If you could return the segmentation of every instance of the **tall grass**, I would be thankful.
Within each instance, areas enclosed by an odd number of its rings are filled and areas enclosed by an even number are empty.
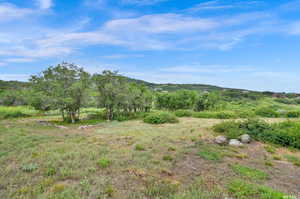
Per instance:
[[[20,106],[12,107],[0,106],[0,119],[5,119],[14,118],[25,117],[32,116],[38,114],[38,111],[37,111],[30,107],[26,106]]]

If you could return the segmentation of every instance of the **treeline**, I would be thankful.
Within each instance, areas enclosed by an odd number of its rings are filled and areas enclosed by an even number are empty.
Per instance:
[[[102,74],[95,74],[92,76],[81,68],[73,64],[63,63],[54,67],[50,67],[39,75],[33,76],[31,77],[30,82],[32,90],[32,94],[28,102],[32,106],[36,109],[42,111],[59,110],[64,121],[72,122],[73,123],[79,120],[80,116],[80,109],[89,103],[88,101],[92,99],[96,100],[98,107],[103,107],[106,111],[106,119],[111,120],[120,115],[128,115],[132,113],[144,111],[150,111],[152,104],[152,98],[153,94],[145,86],[130,82],[116,72],[108,71],[103,71]],[[91,96],[90,88],[96,91],[95,96]]]

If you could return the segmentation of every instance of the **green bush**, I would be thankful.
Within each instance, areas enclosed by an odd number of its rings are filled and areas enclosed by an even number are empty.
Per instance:
[[[231,121],[226,121],[221,123],[220,123],[213,126],[213,129],[215,132],[225,134],[228,139],[235,139],[239,137],[243,132],[240,130],[239,125],[240,124],[239,122]]]
[[[286,113],[286,117],[289,118],[296,118],[300,117],[300,112],[298,111],[290,111]]]
[[[193,111],[187,110],[177,110],[176,112],[175,110],[175,115],[178,117],[191,117],[193,115]]]
[[[162,112],[157,112],[155,113],[151,113],[147,116],[144,118],[144,122],[147,123],[152,124],[156,124],[171,123],[175,123],[179,122],[175,115],[171,114],[172,113]]]
[[[263,117],[274,118],[276,118],[280,116],[280,115],[277,111],[270,107],[262,107],[260,108],[259,108],[255,111],[256,115]]]
[[[224,134],[230,138],[238,138],[242,134],[249,134],[253,139],[280,145],[283,146],[296,148],[300,149],[300,122],[296,122],[288,121],[275,124],[269,124],[263,121],[255,119],[249,119],[245,121],[235,122],[223,122],[212,127],[215,132]]]
[[[223,111],[219,112],[197,112],[193,113],[193,117],[198,118],[204,118],[221,119],[233,119],[237,118],[236,114],[232,112],[228,112]]]

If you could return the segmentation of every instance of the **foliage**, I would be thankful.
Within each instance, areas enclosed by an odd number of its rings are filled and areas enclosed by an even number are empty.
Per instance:
[[[185,110],[181,109],[180,110],[176,110],[175,113],[176,116],[179,117],[191,117],[193,115],[193,111],[189,110]]]
[[[213,112],[209,111],[205,111],[201,112],[197,112],[193,113],[193,117],[200,118],[206,118],[223,119],[232,119],[237,118],[236,114],[232,112],[226,111]]]
[[[289,118],[296,118],[300,117],[300,111],[289,111],[286,113],[286,117]]]
[[[195,103],[194,108],[195,111],[214,110],[215,110],[221,107],[222,106],[222,102],[220,94],[218,92],[214,92],[212,93],[206,93],[202,95],[198,96],[198,97]]]
[[[171,93],[158,93],[156,97],[156,107],[159,109],[175,110],[184,109],[189,109],[193,108],[194,105],[197,97],[197,93],[195,91],[183,90],[179,90]]]
[[[26,117],[31,116],[37,114],[37,112],[31,108],[26,106],[22,106],[8,107],[0,106],[0,119],[17,118],[22,117]]]
[[[95,83],[99,94],[99,105],[105,108],[107,112],[106,117],[108,120],[112,120],[116,118],[115,114],[118,113],[117,120],[124,120],[124,117],[126,117],[126,114],[133,112],[149,112],[152,105],[152,94],[145,86],[132,83],[128,83],[124,77],[119,75],[117,72],[107,71],[103,71],[103,74],[95,74],[93,77]],[[125,116],[122,114],[124,112]]]
[[[173,113],[163,112],[154,112],[149,114],[144,118],[144,122],[147,123],[151,124],[155,124],[172,123],[177,123],[179,122],[175,115],[171,114]]]
[[[250,135],[254,139],[262,141],[289,147],[300,148],[300,122],[295,122],[289,121],[283,122],[276,124],[276,123],[271,125],[263,121],[255,119],[249,119],[245,121],[233,122],[235,121],[229,122],[223,122],[218,124],[213,127],[214,131],[224,134],[231,138],[237,138],[241,135],[246,133]]]
[[[83,68],[80,68],[76,65],[63,62],[55,67],[50,67],[44,71],[40,75],[31,77],[30,81],[37,96],[33,96],[32,104],[37,108],[44,110],[43,104],[47,104],[52,110],[59,109],[61,113],[62,117],[64,121],[70,121],[73,123],[79,119],[80,109],[82,107],[85,94],[89,84],[89,74],[84,71]]]
[[[261,107],[259,108],[255,111],[256,115],[264,117],[274,118],[279,117],[279,113],[271,107]]]

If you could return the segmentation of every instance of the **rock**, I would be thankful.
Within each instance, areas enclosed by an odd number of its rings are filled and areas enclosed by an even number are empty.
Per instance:
[[[227,138],[224,136],[217,136],[215,139],[215,143],[220,144],[218,145],[223,145],[227,144]]]
[[[68,128],[64,126],[56,125],[55,127],[59,128],[60,129],[68,129]]]
[[[229,142],[230,147],[231,146],[235,146],[238,147],[243,146],[243,142],[242,144],[239,140],[235,139],[231,139]]]
[[[240,136],[240,139],[242,143],[246,144],[251,142],[251,138],[248,134],[244,134]]]
[[[94,127],[96,125],[85,125],[83,126],[79,126],[78,128],[79,130],[83,130],[87,129],[91,127]]]

